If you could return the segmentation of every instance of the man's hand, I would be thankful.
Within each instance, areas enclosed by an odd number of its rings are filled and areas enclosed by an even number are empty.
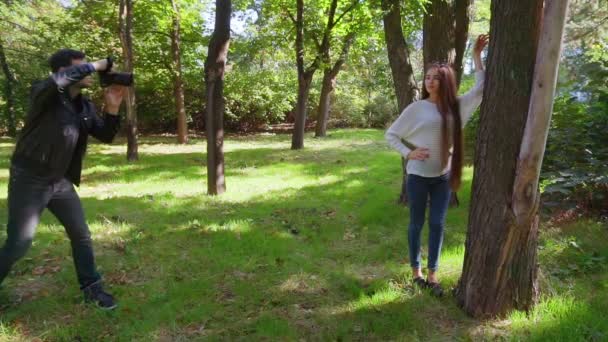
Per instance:
[[[108,58],[106,58],[90,63],[94,66],[95,70],[99,72],[99,71],[103,72],[104,71],[109,71],[109,70],[111,67],[112,66]]]
[[[412,160],[419,160],[423,161],[429,158],[429,149],[427,148],[417,148],[409,153],[407,157],[407,159]]]
[[[104,89],[105,112],[116,115],[118,112],[124,96],[125,96],[128,87],[117,85],[112,85],[105,88]]]

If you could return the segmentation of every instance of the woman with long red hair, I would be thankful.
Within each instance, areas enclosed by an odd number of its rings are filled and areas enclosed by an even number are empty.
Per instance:
[[[488,42],[488,35],[479,35],[474,46],[473,56],[476,72],[476,85],[461,97],[457,96],[456,76],[451,66],[441,63],[433,63],[426,70],[422,95],[422,99],[409,105],[387,131],[385,136],[390,145],[408,160],[407,169],[407,191],[410,213],[410,222],[408,230],[409,258],[413,273],[414,283],[423,287],[430,287],[434,295],[441,296],[443,292],[437,277],[438,264],[444,233],[445,219],[451,194],[460,188],[463,163],[463,127],[482,101],[484,70],[480,54]],[[428,279],[424,279],[421,267],[420,244],[421,231],[424,224],[427,202],[430,197],[428,264]],[[412,151],[401,140],[403,140],[416,147]]]

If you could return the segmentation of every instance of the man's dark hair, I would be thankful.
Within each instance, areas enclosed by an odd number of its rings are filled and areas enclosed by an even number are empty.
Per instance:
[[[49,58],[48,62],[51,68],[52,72],[56,72],[62,67],[67,67],[72,65],[72,60],[85,59],[85,53],[76,50],[70,49],[61,49],[56,52]]]

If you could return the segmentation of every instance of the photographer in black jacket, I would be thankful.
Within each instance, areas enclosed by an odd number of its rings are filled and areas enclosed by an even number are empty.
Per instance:
[[[116,307],[113,297],[103,290],[100,276],[96,269],[90,232],[86,222],[80,199],[74,188],[80,184],[81,169],[89,134],[105,143],[111,143],[118,130],[120,121],[117,115],[126,87],[117,85],[110,85],[104,89],[104,118],[99,117],[92,102],[81,94],[81,89],[91,87],[93,80],[90,75],[94,72],[107,72],[111,67],[111,59],[105,59],[90,63],[85,62],[85,53],[63,48],[51,56],[49,62],[53,73],[49,78],[31,85],[30,108],[12,156],[8,189],[8,212],[7,239],[0,251],[0,283],[8,274],[13,264],[25,254],[32,243],[37,224],[45,207],[49,209],[64,227],[70,240],[77,276],[86,301],[94,303],[104,309],[112,309]]]

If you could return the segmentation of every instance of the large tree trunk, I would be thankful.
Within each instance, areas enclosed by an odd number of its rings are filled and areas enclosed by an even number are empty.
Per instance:
[[[120,0],[119,21],[120,38],[122,46],[124,65],[125,72],[133,72],[133,51],[132,34],[133,12],[133,0]],[[126,99],[127,125],[127,161],[138,161],[138,142],[137,117],[135,96],[134,85],[128,88]]]
[[[172,8],[173,12],[171,37],[172,45],[172,66],[174,89],[174,95],[177,123],[177,127],[178,143],[183,144],[187,143],[188,139],[187,121],[185,109],[182,70],[181,57],[180,10],[178,4],[178,0],[171,0]]]
[[[348,52],[354,40],[355,35],[350,33],[347,37],[340,55],[333,67],[324,69],[324,77],[320,96],[317,121],[316,123],[315,136],[318,137],[326,137],[327,127],[331,105],[330,99],[335,87],[337,76],[342,66],[345,62],[347,58]]]
[[[524,220],[518,221],[513,211],[513,192],[518,158],[528,111],[543,0],[516,1],[508,0],[493,0],[491,9],[492,14],[486,78],[475,157],[475,167],[463,272],[457,288],[457,300],[467,313],[475,317],[491,317],[504,315],[512,309],[529,309],[537,298],[537,253],[538,219],[536,215],[529,216]],[[536,211],[537,201],[531,211]]]
[[[207,99],[206,112],[207,156],[208,186],[208,195],[216,195],[224,193],[226,189],[224,171],[224,160],[223,143],[224,135],[223,124],[224,108],[225,106],[223,94],[224,76],[230,40],[230,20],[232,11],[231,0],[216,0],[216,14],[214,31],[209,46],[208,54],[205,66],[206,95]]]
[[[400,113],[412,102],[417,98],[417,87],[413,75],[413,71],[410,59],[410,55],[402,30],[400,4],[400,0],[382,0],[382,8],[384,12],[383,20],[384,26],[385,38],[387,46],[388,57],[398,105],[398,109]],[[398,201],[400,204],[407,204],[407,195],[406,188],[407,174],[406,170],[407,160],[402,158],[403,177],[402,182],[402,189]]]
[[[16,80],[9,66],[6,56],[4,52],[4,48],[0,39],[0,64],[2,69],[5,76],[5,85],[4,89],[6,102],[6,106],[5,110],[6,114],[7,132],[9,136],[14,137],[16,136],[16,127],[15,104],[16,103],[13,91],[14,85],[16,84]]]

